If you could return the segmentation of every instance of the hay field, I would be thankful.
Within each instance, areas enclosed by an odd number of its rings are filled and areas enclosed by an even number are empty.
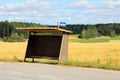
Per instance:
[[[106,63],[110,61],[111,59],[113,63],[119,63],[120,65],[120,46],[119,48],[120,42],[115,42],[99,43],[81,43],[73,42],[69,42],[68,60],[71,61],[81,61],[79,62],[88,61],[99,61],[101,63]],[[5,42],[0,42],[0,59],[12,59],[16,56],[18,59],[22,60],[24,59],[27,43],[28,42],[17,42],[13,43]]]
[[[120,69],[120,42],[112,42],[96,43],[85,43],[71,42],[70,40],[69,44],[68,59],[69,62],[90,62],[100,64],[110,65],[116,67]],[[15,57],[16,58],[20,60],[23,60],[24,59],[27,43],[28,42],[16,42],[12,43],[6,42],[1,42],[0,40],[0,61],[13,61]]]
[[[119,48],[120,42],[115,42],[111,43],[113,42],[101,43],[80,43],[70,42],[69,47],[69,60],[71,61],[75,61],[79,62],[77,61],[84,62],[88,61],[91,62],[97,62],[101,64],[108,64],[108,63],[112,65],[116,65],[119,64],[120,66],[120,46]]]
[[[12,43],[6,42],[1,42],[0,40],[0,60],[3,61],[10,61],[14,59],[16,57],[18,59],[23,60],[24,58],[25,53],[26,49],[26,47],[27,43],[25,42],[16,42]]]

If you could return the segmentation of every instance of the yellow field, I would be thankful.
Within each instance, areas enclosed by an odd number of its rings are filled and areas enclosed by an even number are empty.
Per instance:
[[[22,60],[24,59],[25,51],[26,51],[26,47],[27,43],[25,42],[18,42],[12,43],[4,42],[0,42],[0,60],[5,60],[3,59],[7,60],[11,60],[15,58],[15,57]]]
[[[99,43],[81,43],[73,42],[69,42],[69,49],[68,60],[71,61],[83,62],[87,61],[92,62],[97,62],[103,64],[108,64],[108,63],[112,65],[120,65],[120,42],[115,42]],[[5,59],[10,60],[14,59],[15,56],[18,59],[23,60],[24,58],[25,53],[27,44],[27,42],[22,42],[12,43],[4,42],[0,42],[0,60]]]
[[[89,61],[95,62],[96,61],[100,63],[107,64],[107,63],[116,64],[120,64],[120,46],[119,48],[120,43],[115,42],[111,43],[110,42],[106,43],[78,43],[70,42],[69,47],[69,60],[72,61],[82,61],[80,62]]]

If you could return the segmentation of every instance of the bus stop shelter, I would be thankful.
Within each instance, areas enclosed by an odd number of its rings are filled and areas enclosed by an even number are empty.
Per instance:
[[[73,33],[70,31],[58,28],[17,28],[17,30],[20,30],[29,32],[29,38],[28,42],[25,56],[24,61],[26,61],[26,58],[32,58],[33,63],[34,62],[34,58],[43,58],[54,59],[60,61],[67,61],[68,55],[68,38],[69,34]]]

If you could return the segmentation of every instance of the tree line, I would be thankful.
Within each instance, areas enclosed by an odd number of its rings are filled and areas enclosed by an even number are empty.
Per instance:
[[[65,28],[66,29],[73,31],[74,34],[78,34],[82,32],[84,30],[86,30],[90,28],[96,28],[97,31],[102,35],[106,36],[110,36],[110,32],[111,30],[116,32],[117,35],[120,35],[120,24],[118,23],[110,23],[106,24],[98,24],[92,25],[88,24],[90,25],[86,24],[88,25],[80,24],[82,25],[78,24],[67,25]]]
[[[70,24],[65,27],[60,27],[64,29],[70,30],[74,33],[72,34],[79,34],[79,38],[86,38],[84,37],[88,38],[95,37],[100,35],[105,36],[111,36],[111,37],[113,36],[120,35],[120,24],[118,23],[110,23],[106,24],[97,24],[93,25],[87,24],[88,25],[82,24]],[[15,22],[1,21],[0,24],[0,38],[4,39],[8,39],[12,38],[10,39],[16,39],[17,37],[18,41],[21,37],[24,38],[28,38],[29,34],[27,32],[16,30],[16,27],[24,27],[22,28],[29,27],[34,27],[32,28],[37,27],[56,27],[58,26],[50,25],[44,25],[33,23],[19,22]]]
[[[120,24],[118,23],[109,23],[107,24],[102,24],[88,25],[80,24],[82,25],[77,24],[79,25],[74,24],[72,25],[67,25],[65,29],[67,29],[73,31],[74,34],[79,34],[79,37],[82,38],[87,37],[85,38],[89,37],[87,38],[91,37],[89,38],[98,36],[102,35],[100,36],[109,36],[113,37],[119,35],[120,35]]]

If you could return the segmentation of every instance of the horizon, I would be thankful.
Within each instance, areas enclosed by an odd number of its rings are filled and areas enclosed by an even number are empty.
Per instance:
[[[56,24],[44,24],[32,22],[28,22],[20,21],[22,22],[16,21],[10,21],[6,20],[4,21],[0,21],[1,22],[9,21],[7,22],[12,23],[12,22],[23,23],[29,23],[30,25],[30,23],[34,24],[38,24],[46,26],[59,26]],[[120,23],[102,23],[90,24],[76,24],[72,23],[74,24],[65,24],[68,25],[93,25],[106,24],[120,24]]]

